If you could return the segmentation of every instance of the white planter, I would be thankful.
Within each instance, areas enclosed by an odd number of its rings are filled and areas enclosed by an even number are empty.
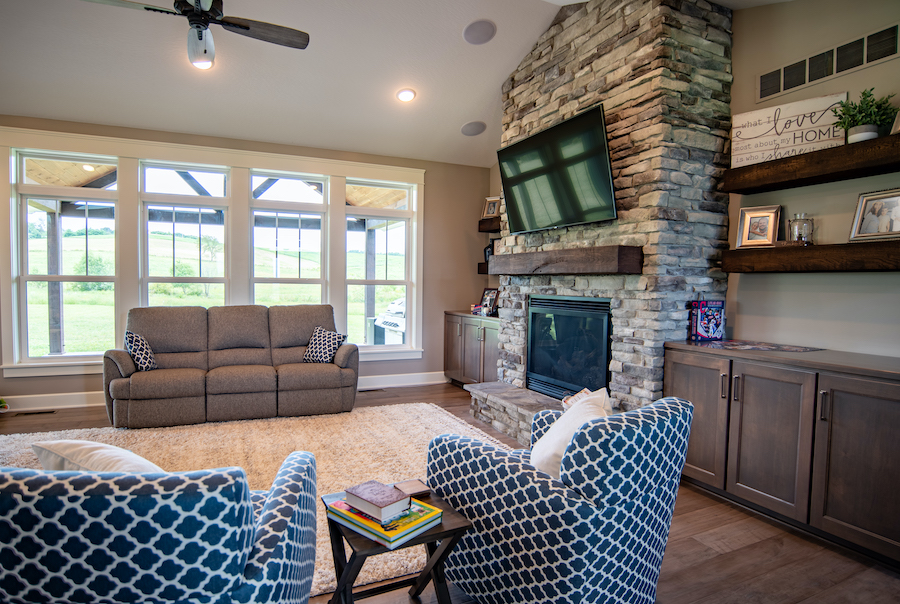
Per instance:
[[[848,143],[853,143],[876,138],[878,137],[878,128],[874,125],[861,125],[849,128],[847,131],[847,137]]]

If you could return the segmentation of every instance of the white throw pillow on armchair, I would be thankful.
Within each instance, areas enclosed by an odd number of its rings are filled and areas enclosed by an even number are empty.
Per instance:
[[[111,445],[89,441],[69,440],[35,442],[32,447],[44,469],[50,471],[78,471],[150,473],[165,472],[159,466],[128,450]]]
[[[576,402],[555,421],[541,438],[533,446],[530,455],[531,465],[559,480],[561,461],[564,453],[578,429],[590,420],[608,416],[613,413],[607,390],[603,388]]]

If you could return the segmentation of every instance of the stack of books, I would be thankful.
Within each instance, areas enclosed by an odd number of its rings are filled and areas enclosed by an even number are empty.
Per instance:
[[[414,498],[392,486],[373,481],[368,482],[349,488],[345,491],[322,496],[328,518],[392,550],[441,522],[442,513],[441,509]]]

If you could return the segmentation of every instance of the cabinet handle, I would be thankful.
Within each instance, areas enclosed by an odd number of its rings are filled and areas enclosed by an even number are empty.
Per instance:
[[[728,386],[728,377],[726,373],[720,374],[721,394],[721,398],[727,399],[728,394],[727,390]]]
[[[828,421],[828,414],[826,410],[827,406],[828,396],[828,391],[822,389],[819,394],[820,399],[819,403],[820,405],[820,421]]]
[[[457,336],[461,336],[461,323],[457,323]]]
[[[740,376],[736,374],[733,378],[732,393],[732,401],[739,401],[739,394]]]

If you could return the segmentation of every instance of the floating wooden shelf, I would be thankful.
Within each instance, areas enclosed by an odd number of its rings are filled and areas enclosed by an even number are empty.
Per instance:
[[[840,181],[900,171],[900,134],[889,136],[761,163],[725,171],[722,190],[729,193],[751,194]]]
[[[489,261],[489,275],[542,275],[563,274],[567,275],[584,274],[641,274],[643,267],[643,254],[641,246],[602,246],[598,247],[569,249],[538,252],[492,255]]]
[[[798,247],[784,247],[726,250],[722,255],[722,270],[727,273],[834,272],[900,271],[900,240],[884,241]]]
[[[479,224],[479,232],[487,232],[489,233],[500,232],[500,218],[498,215],[497,217],[480,219]]]

